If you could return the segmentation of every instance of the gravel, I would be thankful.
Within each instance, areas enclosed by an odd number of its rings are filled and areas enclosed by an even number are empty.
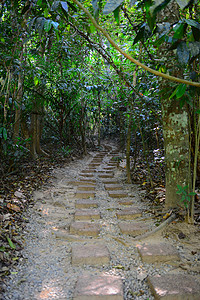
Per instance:
[[[50,184],[34,194],[35,205],[28,210],[26,217],[30,220],[24,231],[25,244],[22,253],[23,258],[12,272],[6,283],[5,292],[1,299],[6,300],[11,300],[60,299],[72,299],[75,285],[78,277],[86,271],[94,273],[103,272],[109,274],[120,275],[123,281],[124,287],[124,299],[139,299],[150,300],[154,299],[147,284],[147,277],[151,275],[168,273],[174,268],[169,265],[162,265],[158,266],[142,263],[137,251],[135,245],[126,246],[112,238],[115,237],[129,244],[129,236],[122,236],[117,225],[118,221],[115,215],[116,209],[122,208],[114,198],[107,201],[107,194],[101,181],[98,181],[98,188],[96,199],[98,200],[102,218],[98,221],[102,227],[99,239],[104,240],[109,250],[111,258],[109,265],[96,267],[86,266],[71,266],[71,247],[74,241],[66,238],[56,238],[56,232],[63,231],[69,234],[69,224],[73,220],[74,206],[75,201],[74,194],[75,187],[66,184],[66,182],[78,177],[78,175],[92,159],[94,152],[83,159],[72,163],[67,166],[54,171],[55,180]],[[144,208],[145,204],[140,201],[140,194],[137,185],[128,186],[124,183],[124,188],[128,193],[132,195],[136,205],[140,208]],[[114,175],[123,183],[124,173],[119,171]],[[78,237],[78,239],[91,240],[90,238],[86,238]]]

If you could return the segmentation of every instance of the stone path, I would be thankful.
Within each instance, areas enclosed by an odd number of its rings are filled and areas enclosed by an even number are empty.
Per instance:
[[[117,167],[118,152],[112,151],[102,151],[95,154],[88,160],[83,161],[81,171],[79,166],[72,179],[69,169],[66,177],[66,170],[62,170],[65,176],[59,175],[58,181],[51,198],[50,204],[45,202],[49,195],[44,197],[44,192],[36,192],[36,198],[40,200],[35,206],[45,217],[47,232],[51,227],[51,235],[52,243],[46,240],[43,232],[45,257],[47,261],[51,255],[51,268],[57,268],[50,281],[47,274],[43,276],[42,284],[38,273],[39,289],[35,284],[33,290],[21,280],[18,284],[10,288],[10,292],[3,299],[56,299],[93,300],[100,299],[105,300],[146,299],[200,299],[200,285],[195,275],[189,275],[185,272],[177,272],[173,268],[174,263],[180,262],[181,258],[178,249],[166,241],[148,242],[134,242],[130,237],[135,237],[146,232],[156,225],[144,215],[143,206],[138,196],[137,186],[134,191],[120,180],[120,172]],[[32,256],[33,263],[29,261],[30,268],[23,266],[21,272],[30,274],[30,279],[23,280],[29,284],[34,272],[32,268],[37,268],[37,259]],[[28,249],[42,256],[41,245],[41,237],[37,245],[33,243],[32,250]],[[40,268],[44,268],[46,263],[42,262]],[[46,287],[43,283],[46,279]],[[20,291],[24,291],[23,297]],[[17,285],[18,293],[15,291]]]

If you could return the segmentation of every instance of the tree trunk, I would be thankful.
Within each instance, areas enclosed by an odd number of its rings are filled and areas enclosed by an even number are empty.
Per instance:
[[[32,138],[31,143],[31,153],[34,159],[38,157],[38,155],[43,155],[48,156],[48,154],[44,151],[41,148],[40,142],[42,133],[42,125],[43,111],[43,107],[42,103],[38,109],[38,106],[36,102],[31,116],[31,134]]]
[[[100,93],[98,90],[98,147],[100,147],[101,143],[101,104],[100,97]]]
[[[87,155],[86,139],[85,138],[85,129],[84,114],[84,107],[82,107],[82,111],[80,123],[81,140],[82,143],[83,155]]]
[[[180,196],[176,194],[177,190],[177,185],[183,186],[189,185],[190,180],[189,159],[189,143],[188,120],[188,115],[185,105],[181,110],[178,102],[173,100],[171,101],[168,99],[162,99],[163,128],[164,145],[165,151],[166,173],[166,195],[165,206],[167,209],[177,207],[179,203],[179,198]]]
[[[13,131],[13,139],[14,143],[16,143],[20,133],[19,134],[20,128],[21,108],[23,93],[23,76],[22,71],[23,55],[24,51],[23,44],[21,44],[20,47],[22,47],[19,58],[19,60],[21,64],[21,66],[18,77],[18,83],[16,99],[17,107],[15,111],[15,119]]]
[[[132,112],[129,117],[128,131],[127,134],[126,151],[126,169],[127,179],[127,183],[131,184],[132,182],[131,177],[130,160],[130,155],[131,139],[131,135],[132,119]]]
[[[188,114],[186,104],[181,109],[178,101],[174,99],[169,100],[169,95],[162,95],[161,101],[163,121],[163,131],[166,167],[166,192],[165,207],[166,209],[179,207],[181,196],[177,194],[177,185],[180,185],[181,187],[190,186],[191,178],[189,160],[190,145],[189,140],[189,131]],[[165,65],[167,73],[169,69],[172,75],[180,77],[182,76],[182,68],[178,64],[173,51],[170,51],[168,45],[164,43],[159,47],[159,54]],[[172,25],[179,21],[180,18],[179,13],[179,7],[175,1],[170,1],[166,8],[159,13],[158,18],[160,23],[167,21]],[[167,91],[171,90],[170,82],[162,81],[161,88]]]

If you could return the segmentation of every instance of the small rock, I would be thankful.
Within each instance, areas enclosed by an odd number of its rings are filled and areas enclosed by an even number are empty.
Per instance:
[[[178,235],[179,239],[183,239],[187,236],[182,232],[180,232]]]
[[[20,198],[24,198],[24,194],[22,192],[16,191],[14,194],[15,197]]]
[[[147,274],[143,272],[141,272],[137,277],[137,279],[142,281],[147,278]]]

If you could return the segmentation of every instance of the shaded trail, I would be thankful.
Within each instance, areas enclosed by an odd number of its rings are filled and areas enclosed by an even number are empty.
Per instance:
[[[154,299],[154,295],[160,299],[168,295],[174,299],[187,295],[189,299],[200,299],[200,291],[198,278],[188,274],[179,268],[183,254],[180,246],[169,242],[160,235],[141,242],[130,238],[141,234],[156,226],[150,213],[146,212],[149,205],[141,201],[142,196],[137,185],[125,185],[125,174],[117,168],[117,163],[115,159],[118,153],[113,146],[109,151],[91,152],[88,156],[81,160],[73,162],[61,169],[55,170],[55,178],[51,184],[34,193],[35,206],[28,211],[29,222],[26,227],[25,238],[25,247],[23,251],[23,260],[18,264],[17,274],[12,275],[2,299],[6,300],[10,299],[14,300],[21,299],[27,300],[34,299],[60,299],[93,300],[95,295],[99,297],[94,299],[111,299],[115,300],[130,299]]]

